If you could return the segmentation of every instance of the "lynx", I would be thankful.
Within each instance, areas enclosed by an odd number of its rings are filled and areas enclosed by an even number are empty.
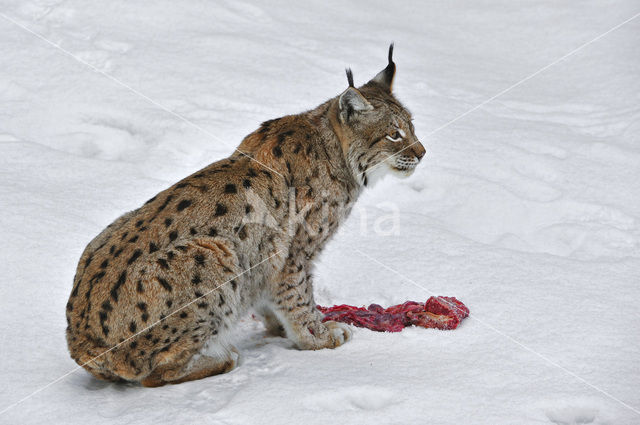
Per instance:
[[[262,315],[267,331],[289,338],[302,351],[337,347],[349,340],[351,333],[346,325],[323,321],[313,297],[312,272],[315,258],[348,215],[360,193],[386,171],[402,176],[410,175],[426,152],[415,136],[410,114],[391,93],[396,68],[390,46],[387,66],[365,85],[355,88],[351,71],[347,69],[348,89],[310,111],[267,121],[243,140],[233,155],[210,165],[159,193],[139,208],[120,217],[89,243],[80,259],[67,307],[67,341],[72,358],[96,377],[104,380],[137,382],[151,387],[194,380],[233,370],[239,355],[228,339],[234,324],[251,309]]]

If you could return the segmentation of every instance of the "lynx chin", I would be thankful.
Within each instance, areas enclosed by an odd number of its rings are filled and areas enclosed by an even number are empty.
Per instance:
[[[410,176],[426,151],[415,136],[410,113],[391,93],[395,69],[390,45],[387,66],[365,85],[355,88],[351,71],[347,70],[349,88],[312,110],[267,121],[243,140],[234,154],[210,165],[154,196],[139,208],[120,216],[89,243],[80,259],[66,310],[68,345],[72,358],[99,379],[135,381],[150,387],[195,380],[230,371],[237,365],[239,353],[228,340],[235,323],[251,309],[261,315],[269,332],[289,338],[301,351],[337,347],[350,339],[349,327],[335,322],[322,323],[314,301],[312,279],[314,260],[348,215],[360,193],[383,173]]]

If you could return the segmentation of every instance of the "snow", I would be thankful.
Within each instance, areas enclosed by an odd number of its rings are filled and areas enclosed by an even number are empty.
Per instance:
[[[3,0],[0,10],[0,205],[1,265],[0,423],[179,423],[246,424],[251,423],[640,424],[640,314],[635,304],[640,293],[640,90],[639,19],[628,22],[459,119],[461,115],[638,13],[637,1],[552,2],[477,1],[465,3],[438,2],[328,1],[296,5],[278,0],[263,4],[251,1],[152,1]],[[316,275],[316,299],[321,304],[389,305],[409,300],[425,301],[432,294],[455,296],[469,306],[472,315],[454,332],[410,328],[395,335],[355,329],[353,340],[336,350],[298,351],[286,339],[267,337],[261,324],[247,317],[238,331],[241,365],[231,373],[195,382],[153,389],[99,382],[77,367],[66,352],[64,311],[77,261],[86,243],[118,215],[137,206],[178,179],[226,155],[262,121],[311,108],[346,89],[345,66],[352,66],[357,84],[365,82],[386,65],[386,48],[393,39],[398,70],[393,90],[412,112],[427,155],[414,175],[406,181],[388,177],[362,196],[354,213],[320,259]]]

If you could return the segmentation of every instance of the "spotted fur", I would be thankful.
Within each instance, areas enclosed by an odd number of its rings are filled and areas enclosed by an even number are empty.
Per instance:
[[[158,194],[134,211],[124,214],[89,243],[81,257],[67,307],[67,341],[72,358],[100,379],[137,381],[148,387],[187,381],[229,371],[236,365],[238,354],[226,337],[235,323],[252,308],[260,312],[269,331],[289,337],[300,349],[334,348],[347,341],[350,335],[348,328],[335,322],[322,323],[313,299],[312,272],[314,260],[348,214],[363,188],[371,183],[372,169],[391,170],[404,175],[410,174],[425,152],[415,137],[409,112],[392,96],[391,86],[395,69],[390,53],[388,67],[361,88],[349,86],[343,93],[308,112],[268,121],[242,141],[238,152],[199,171]]]

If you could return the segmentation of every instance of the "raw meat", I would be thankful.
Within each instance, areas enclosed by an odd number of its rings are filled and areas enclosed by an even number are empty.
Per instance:
[[[432,296],[424,303],[411,301],[385,308],[377,304],[371,304],[368,308],[345,305],[338,305],[331,307],[316,306],[325,316],[323,321],[332,320],[370,329],[376,331],[399,332],[406,326],[416,326],[446,330],[456,329],[462,320],[469,315],[469,309],[461,302],[454,297],[438,297]]]

